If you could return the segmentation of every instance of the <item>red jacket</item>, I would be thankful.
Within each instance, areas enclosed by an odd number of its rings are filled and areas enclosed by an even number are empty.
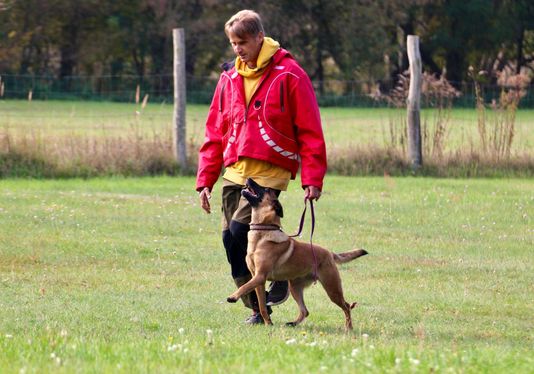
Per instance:
[[[314,91],[309,78],[304,71],[286,50],[279,49],[261,77],[258,86],[247,108],[243,86],[243,78],[233,67],[229,67],[221,75],[215,91],[206,122],[205,139],[199,153],[199,162],[196,187],[198,191],[206,186],[211,189],[218,179],[223,165],[228,166],[237,161],[240,156],[266,161],[291,171],[293,180],[301,164],[301,178],[302,186],[314,186],[322,189],[323,179],[327,169],[325,142],[322,130],[319,110]]]

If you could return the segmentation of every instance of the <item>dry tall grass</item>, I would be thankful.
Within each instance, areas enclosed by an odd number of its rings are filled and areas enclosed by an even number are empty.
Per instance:
[[[520,101],[526,94],[526,89],[530,83],[530,77],[523,73],[517,74],[513,74],[506,70],[498,72],[498,83],[501,88],[501,93],[498,100],[494,100],[489,104],[485,103],[484,96],[480,83],[480,77],[485,77],[485,71],[480,71],[476,76],[474,73],[474,68],[470,66],[469,73],[475,84],[475,91],[477,99],[478,129],[483,152],[491,154],[495,158],[510,158],[512,146],[515,134],[515,125],[517,109]],[[493,113],[492,120],[489,120],[486,109],[489,107]]]
[[[453,87],[445,78],[443,74],[439,79],[435,75],[424,72],[422,82],[422,101],[426,107],[431,107],[436,109],[430,123],[427,119],[423,121],[421,128],[422,133],[423,155],[424,159],[441,159],[444,155],[448,134],[450,130],[452,105],[453,99],[460,96],[460,92]],[[387,148],[391,148],[405,155],[407,151],[407,124],[406,115],[404,113],[389,118],[389,128],[384,137]],[[387,101],[389,105],[400,109],[406,107],[406,102],[408,95],[410,77],[407,74],[401,74],[397,84],[390,94],[381,97],[381,99]]]
[[[116,175],[132,176],[191,173],[196,161],[194,147],[191,143],[189,153],[192,159],[188,161],[193,167],[189,170],[180,170],[179,166],[173,157],[173,138],[171,132],[143,135],[134,129],[129,136],[122,137],[118,136],[110,137],[85,136],[73,134],[69,136],[50,136],[36,131],[27,135],[15,136],[6,129],[2,129],[0,133],[0,177],[84,177]]]
[[[470,142],[454,149],[449,146],[448,137],[450,133],[452,106],[454,98],[460,97],[460,93],[447,81],[444,73],[439,79],[434,75],[423,73],[422,102],[427,106],[435,109],[431,118],[424,118],[422,123],[423,155],[424,164],[420,174],[447,177],[492,176],[534,176],[534,155],[526,151],[512,152],[516,114],[519,102],[526,93],[525,89],[531,80],[524,75],[510,75],[503,72],[498,79],[502,90],[499,99],[488,105],[484,101],[480,86],[477,81],[475,86],[477,101],[477,122],[479,137],[479,143]],[[390,174],[407,174],[411,173],[407,147],[407,119],[404,111],[398,111],[389,118],[387,129],[383,129],[384,147],[372,146],[352,150],[348,152],[336,149],[330,151],[331,168],[342,174],[379,174],[383,172]],[[385,100],[390,106],[400,109],[405,108],[409,85],[409,76],[404,74],[399,76],[398,85],[387,95],[378,96],[378,99]],[[492,111],[488,116],[487,107]]]
[[[125,137],[105,137],[73,135],[52,137],[36,132],[22,136],[14,136],[5,129],[0,131],[0,177],[66,178],[71,177],[85,177],[120,175],[126,176],[193,174],[196,169],[198,145],[189,141],[188,150],[190,169],[182,171],[174,158],[172,133],[142,135],[138,133]],[[517,154],[513,157],[499,157],[471,146],[465,149],[459,149],[434,156],[427,154],[423,168],[418,172],[423,175],[446,177],[534,176],[534,155],[527,153]],[[342,175],[411,175],[412,171],[406,152],[402,147],[384,146],[370,144],[347,148],[329,147],[328,154],[329,172]]]

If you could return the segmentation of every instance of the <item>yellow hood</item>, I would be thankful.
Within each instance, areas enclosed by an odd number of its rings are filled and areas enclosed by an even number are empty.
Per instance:
[[[249,68],[246,63],[241,61],[239,57],[236,58],[235,65],[237,72],[241,75],[246,78],[254,78],[261,75],[264,69],[270,62],[272,57],[280,47],[279,43],[273,39],[269,37],[265,37],[256,63],[256,68]]]

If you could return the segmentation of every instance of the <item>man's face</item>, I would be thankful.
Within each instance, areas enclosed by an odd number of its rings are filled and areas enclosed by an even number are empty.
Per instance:
[[[234,53],[239,57],[241,61],[245,63],[251,68],[255,68],[256,66],[257,59],[261,49],[264,37],[263,33],[261,32],[256,36],[246,35],[245,37],[241,38],[234,34],[235,33],[229,32],[229,41],[232,46]]]

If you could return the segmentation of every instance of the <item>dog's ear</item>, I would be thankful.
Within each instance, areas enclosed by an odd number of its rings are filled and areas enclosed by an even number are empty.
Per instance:
[[[282,218],[283,216],[283,209],[281,203],[278,201],[280,200],[273,200],[272,203],[274,205],[272,205],[274,209],[276,214],[280,217]]]

